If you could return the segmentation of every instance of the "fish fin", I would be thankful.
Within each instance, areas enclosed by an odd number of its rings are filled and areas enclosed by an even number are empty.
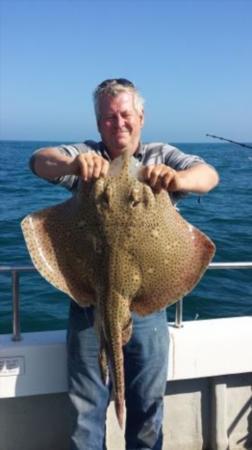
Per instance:
[[[80,219],[76,218],[74,223],[71,212],[75,205],[74,199],[71,199],[63,203],[31,214],[23,219],[21,226],[28,250],[35,267],[44,278],[55,287],[67,294],[74,300],[82,306],[95,304],[95,293],[89,281],[88,270],[88,263],[91,259],[90,249],[86,248],[80,240],[83,240],[82,233],[78,232],[78,219],[81,224]]]
[[[207,268],[215,253],[215,245],[207,236],[195,227],[190,226],[190,239],[186,240],[190,250],[186,252],[180,262],[179,269],[176,277],[171,269],[171,265],[176,264],[172,258],[168,255],[167,259],[170,263],[170,267],[159,264],[157,272],[154,270],[152,275],[149,275],[150,281],[149,285],[155,286],[147,290],[141,289],[140,293],[132,300],[130,308],[131,311],[143,316],[153,313],[169,306],[180,300],[186,295],[191,292],[201,279]]]
[[[131,317],[129,321],[122,331],[122,345],[126,345],[129,340],[130,340],[132,333],[132,327],[133,327],[132,323],[132,319]]]
[[[109,370],[108,353],[106,347],[106,343],[103,332],[101,327],[99,327],[99,321],[97,321],[97,315],[95,325],[96,331],[100,339],[100,349],[98,358],[99,362],[100,370],[102,379],[104,384],[108,386],[109,380]]]
[[[104,347],[100,349],[99,356],[99,363],[102,379],[104,384],[107,385],[108,385],[109,381],[109,376],[108,361],[106,352],[105,347]]]

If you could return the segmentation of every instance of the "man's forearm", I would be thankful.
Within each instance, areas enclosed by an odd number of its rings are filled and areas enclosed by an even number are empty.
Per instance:
[[[214,188],[219,182],[219,177],[217,173],[214,168],[206,164],[199,164],[188,169],[177,172],[177,189],[186,192],[192,192],[202,194],[207,192]]]
[[[53,180],[65,175],[72,175],[77,174],[77,166],[75,162],[75,158],[66,155],[62,153],[58,150],[54,148],[48,147],[49,148],[42,149],[33,155],[33,169],[38,176],[49,180]]]

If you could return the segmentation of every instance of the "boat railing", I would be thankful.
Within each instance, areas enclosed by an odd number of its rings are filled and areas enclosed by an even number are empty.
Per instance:
[[[20,321],[20,294],[19,296],[20,288],[19,282],[20,278],[20,274],[24,272],[36,272],[35,266],[30,265],[15,265],[11,266],[0,266],[0,273],[10,273],[12,281],[12,341],[19,341],[23,338],[21,336]],[[238,270],[245,269],[252,269],[252,262],[216,262],[209,264],[208,269],[222,269],[220,270],[227,269],[225,270],[234,269]],[[175,321],[174,325],[177,329],[183,327],[183,298],[176,303]]]

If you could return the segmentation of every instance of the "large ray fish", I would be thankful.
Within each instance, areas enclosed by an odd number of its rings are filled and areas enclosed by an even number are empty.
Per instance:
[[[22,222],[22,228],[28,249],[35,266],[42,276],[54,286],[67,294],[81,306],[94,305],[96,316],[95,324],[100,343],[100,359],[101,373],[105,381],[109,369],[113,385],[116,411],[119,423],[122,427],[124,406],[124,371],[122,346],[129,341],[132,331],[131,311],[144,316],[172,304],[191,291],[201,278],[215,252],[215,246],[209,238],[182,218],[173,205],[165,191],[155,194],[149,186],[138,179],[134,172],[134,158],[125,155],[113,161],[108,176],[100,178],[94,182],[82,185],[75,196],[63,203],[28,215]]]

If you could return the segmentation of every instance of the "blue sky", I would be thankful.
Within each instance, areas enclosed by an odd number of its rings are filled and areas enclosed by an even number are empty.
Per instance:
[[[205,137],[205,133],[212,133],[242,141],[252,142],[252,2],[240,0],[199,1],[119,0],[115,1],[79,0],[1,0],[1,139],[51,140],[79,142],[85,139],[98,137],[92,103],[92,93],[96,85],[105,78],[124,77],[131,79],[137,86],[146,100],[145,106],[146,120],[143,136],[144,140],[175,142],[194,142],[213,141]]]

